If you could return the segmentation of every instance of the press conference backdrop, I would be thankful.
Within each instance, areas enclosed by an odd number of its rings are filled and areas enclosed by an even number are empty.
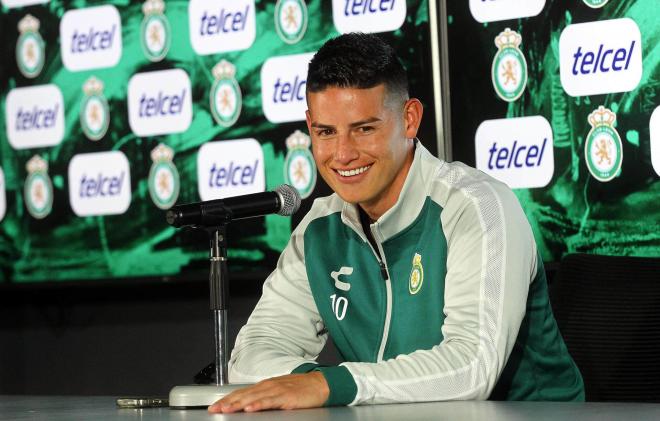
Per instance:
[[[660,256],[660,40],[660,3],[656,0],[471,0],[447,2],[447,13],[451,92],[453,158],[466,162],[503,181],[513,188],[529,219],[544,260],[557,261],[568,251],[615,255]]]
[[[317,177],[304,121],[306,68],[311,56],[328,38],[354,30],[379,33],[398,50],[410,75],[412,92],[433,110],[429,8],[426,0],[316,1],[290,0],[93,1],[1,0],[0,27],[0,137],[0,279],[5,282],[59,281],[153,277],[189,277],[206,269],[207,245],[204,235],[177,231],[165,225],[163,211],[177,204],[270,190],[287,181],[304,196],[303,213],[315,196],[330,192]],[[233,227],[229,234],[231,268],[240,271],[269,271],[291,235],[291,219],[268,215]],[[436,153],[436,130],[430,111],[419,137]]]

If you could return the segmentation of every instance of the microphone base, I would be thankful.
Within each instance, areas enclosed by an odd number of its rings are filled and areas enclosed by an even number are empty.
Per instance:
[[[249,386],[250,384],[228,384],[222,385],[208,384],[202,385],[192,385],[176,386],[172,388],[169,394],[169,406],[173,409],[183,409],[204,407],[205,408],[214,403],[218,400],[235,390]]]

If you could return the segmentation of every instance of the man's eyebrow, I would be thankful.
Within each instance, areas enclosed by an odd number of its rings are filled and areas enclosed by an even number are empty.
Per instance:
[[[331,129],[335,126],[327,125],[315,122],[311,122],[311,127],[316,128],[327,129]]]
[[[363,125],[382,121],[380,118],[374,117],[373,117],[365,119],[350,124],[349,127],[353,128],[358,127]],[[320,123],[316,122],[312,122],[310,126],[314,128],[327,129],[333,129],[334,127],[335,126]]]
[[[380,118],[374,117],[372,117],[367,119],[355,122],[350,124],[349,127],[353,128],[358,127],[363,125],[382,121]]]

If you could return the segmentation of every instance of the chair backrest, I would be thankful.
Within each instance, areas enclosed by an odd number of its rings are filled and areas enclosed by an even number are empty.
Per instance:
[[[565,256],[550,287],[551,302],[558,325],[568,348],[584,378],[587,401],[621,401],[660,402],[660,258],[651,258],[573,254]]]

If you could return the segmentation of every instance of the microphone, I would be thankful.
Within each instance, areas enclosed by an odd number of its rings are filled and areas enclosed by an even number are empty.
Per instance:
[[[235,219],[242,219],[261,216],[273,213],[285,216],[293,215],[300,207],[301,199],[297,190],[290,185],[284,184],[277,187],[274,191],[257,193],[214,200],[174,206],[166,212],[167,223],[175,227],[192,226],[215,226],[223,224]]]

